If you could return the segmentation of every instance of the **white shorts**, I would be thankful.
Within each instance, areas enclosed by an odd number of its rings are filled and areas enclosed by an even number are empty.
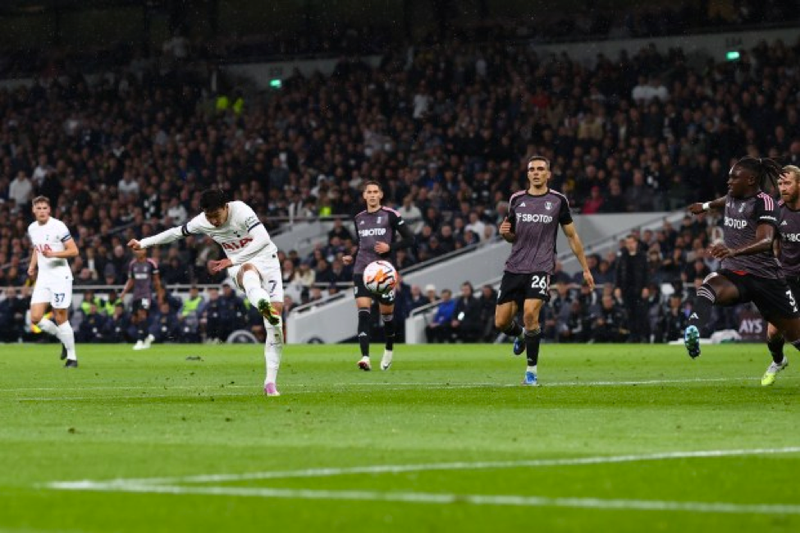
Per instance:
[[[60,280],[38,280],[35,285],[31,298],[31,304],[49,303],[55,309],[68,309],[72,303],[72,290],[73,280],[69,279],[64,279]]]
[[[270,301],[276,303],[283,303],[284,296],[281,267],[276,255],[271,253],[264,256],[249,260],[245,263],[255,266],[261,275],[261,285],[263,289],[267,291]],[[228,273],[231,278],[238,289],[244,292],[244,288],[240,284],[237,278],[239,271],[243,265],[236,265],[228,268]]]

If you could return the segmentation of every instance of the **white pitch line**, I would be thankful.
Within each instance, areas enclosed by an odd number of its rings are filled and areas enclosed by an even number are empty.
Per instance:
[[[701,513],[754,514],[776,515],[800,515],[800,505],[790,504],[741,504],[721,502],[695,502],[586,498],[556,498],[514,495],[479,495],[444,493],[392,492],[345,490],[339,491],[323,490],[228,487],[194,487],[106,483],[79,482],[71,483],[50,484],[52,489],[110,492],[153,493],[183,495],[187,494],[291,499],[369,501],[432,504],[459,504],[509,506],[578,508],[602,510],[677,511]]]
[[[713,458],[739,456],[800,453],[800,445],[791,447],[750,449],[682,451],[635,455],[603,456],[551,459],[540,459],[517,461],[472,462],[437,463],[400,465],[379,465],[337,468],[319,468],[285,471],[253,472],[240,474],[216,474],[174,477],[129,479],[121,479],[104,482],[97,482],[89,480],[68,482],[53,482],[49,486],[60,486],[64,483],[87,484],[102,483],[111,486],[118,484],[154,485],[160,484],[211,483],[246,481],[250,480],[328,477],[361,474],[394,474],[410,472],[459,470],[474,470],[589,465],[652,461],[697,458]]]

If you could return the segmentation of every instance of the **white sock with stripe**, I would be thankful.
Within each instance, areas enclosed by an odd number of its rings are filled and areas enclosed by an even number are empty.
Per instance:
[[[36,325],[43,331],[60,339],[58,326],[50,320],[46,318],[42,318]]]
[[[59,338],[66,348],[67,352],[67,359],[75,361],[77,359],[75,347],[74,331],[69,321],[66,321],[57,327],[59,331]]]
[[[282,355],[283,345],[282,322],[275,326],[270,325],[264,320],[267,334],[264,351],[266,366],[266,376],[265,383],[276,383],[279,368]]]

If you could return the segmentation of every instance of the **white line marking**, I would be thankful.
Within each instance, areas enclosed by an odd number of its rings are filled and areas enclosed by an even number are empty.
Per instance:
[[[800,505],[790,504],[742,504],[719,502],[694,502],[585,498],[555,498],[513,495],[478,495],[443,493],[389,492],[346,490],[339,491],[323,490],[228,487],[192,487],[153,485],[79,482],[51,484],[51,489],[114,492],[154,493],[182,495],[186,494],[295,499],[371,501],[434,504],[466,503],[477,505],[579,508],[605,510],[677,511],[703,513],[766,514],[773,515],[800,514]]]
[[[326,477],[359,474],[391,474],[426,471],[465,470],[523,468],[604,464],[696,458],[713,458],[739,456],[800,453],[800,445],[791,447],[752,449],[683,451],[636,455],[602,456],[554,459],[541,459],[518,461],[437,463],[402,465],[379,465],[337,468],[318,468],[288,471],[254,472],[239,474],[217,474],[174,477],[131,479],[121,479],[103,482],[110,485],[121,484],[177,484],[192,483],[231,482],[251,480]],[[70,482],[54,482],[49,486],[54,486],[60,483],[99,483],[89,480]]]

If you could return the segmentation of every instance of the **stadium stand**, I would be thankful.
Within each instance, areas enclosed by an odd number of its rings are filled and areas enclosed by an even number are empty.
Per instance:
[[[398,259],[401,269],[492,238],[510,193],[524,186],[524,155],[538,152],[553,160],[553,188],[565,192],[574,211],[587,214],[679,209],[691,202],[723,195],[730,162],[743,154],[772,156],[795,165],[800,158],[798,43],[776,41],[743,51],[736,62],[709,61],[700,69],[690,66],[682,49],[660,50],[652,46],[611,57],[599,57],[591,68],[564,55],[538,55],[529,43],[553,36],[525,34],[524,27],[514,40],[479,43],[458,37],[406,49],[368,38],[365,51],[382,53],[377,68],[356,60],[343,60],[331,76],[298,74],[285,80],[280,90],[267,93],[227,80],[210,80],[186,65],[121,52],[99,67],[103,75],[85,76],[67,63],[29,85],[0,89],[0,287],[24,287],[18,292],[5,291],[5,312],[17,317],[15,299],[24,298],[28,244],[25,230],[31,219],[28,203],[32,195],[45,194],[80,244],[81,256],[73,262],[76,285],[121,285],[130,256],[124,244],[128,239],[148,236],[199,212],[198,191],[213,185],[253,205],[271,231],[278,232],[282,221],[335,216],[348,218],[360,209],[359,185],[370,178],[386,184],[386,204],[399,207],[418,234],[418,247]],[[641,305],[659,308],[635,331],[651,341],[668,337],[660,286],[673,283],[683,293],[682,306],[690,308],[692,283],[715,264],[699,253],[715,230],[716,219],[707,218],[637,236],[649,268]],[[340,289],[351,276],[338,260],[353,238],[341,232],[302,257],[287,250],[282,255],[289,297],[298,304]],[[153,253],[175,284],[221,284],[222,276],[210,276],[204,265],[221,254],[214,244],[186,243]],[[606,31],[654,36],[669,31],[652,21],[659,18],[679,27],[686,16],[653,18],[643,13]],[[595,257],[598,278],[605,280],[622,311],[627,307],[616,289],[617,256]],[[581,289],[574,285],[551,313],[579,325],[587,320],[567,316]],[[43,64],[29,59],[9,62],[0,73],[20,74],[23,65]],[[464,35],[496,35],[506,27],[464,28]],[[564,34],[595,34],[576,21]],[[247,56],[246,47],[231,45],[226,54]],[[594,300],[581,307],[582,313],[600,313]],[[718,327],[729,326],[734,317],[721,315]],[[554,327],[550,338],[560,340],[564,334]]]

